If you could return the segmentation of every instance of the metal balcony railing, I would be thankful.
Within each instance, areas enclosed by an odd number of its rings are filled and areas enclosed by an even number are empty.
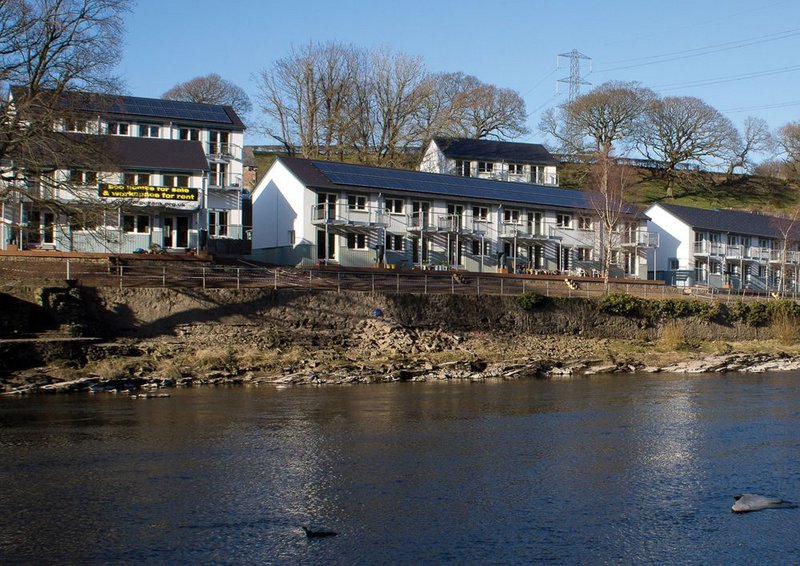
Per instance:
[[[378,227],[387,225],[387,216],[382,208],[368,206],[361,208],[350,207],[346,201],[342,203],[328,203],[316,204],[312,206],[311,217],[313,224],[318,225],[330,224],[360,226],[373,226]]]

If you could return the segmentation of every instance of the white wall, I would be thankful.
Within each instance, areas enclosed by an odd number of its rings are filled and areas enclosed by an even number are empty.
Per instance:
[[[310,242],[315,241],[314,227],[311,223],[310,213],[314,202],[309,195],[310,191],[284,166],[279,158],[273,164],[258,184],[252,195],[252,206],[253,220],[252,243],[253,249],[270,248],[290,245],[289,231],[295,230],[295,242],[300,243],[304,238]]]
[[[669,259],[676,257],[679,261],[679,270],[685,270],[694,269],[693,247],[694,233],[692,228],[657,204],[646,211],[646,215],[650,218],[648,225],[648,230],[659,234],[659,247],[657,253],[655,271],[665,271],[669,269]]]

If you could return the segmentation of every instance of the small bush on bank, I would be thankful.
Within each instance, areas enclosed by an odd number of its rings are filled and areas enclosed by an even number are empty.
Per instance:
[[[517,303],[523,310],[532,310],[545,305],[547,301],[547,297],[544,296],[535,292],[529,292],[517,297]]]
[[[798,336],[798,325],[800,321],[797,315],[793,313],[790,309],[781,309],[774,312],[770,323],[770,331],[773,339],[784,345],[791,345],[797,342]]]
[[[611,293],[600,298],[598,304],[600,311],[606,314],[621,316],[646,316],[645,309],[646,301],[638,297],[621,293]]]
[[[662,346],[670,350],[675,351],[683,350],[692,347],[687,338],[686,325],[683,323],[673,321],[664,325],[661,331],[659,342]]]

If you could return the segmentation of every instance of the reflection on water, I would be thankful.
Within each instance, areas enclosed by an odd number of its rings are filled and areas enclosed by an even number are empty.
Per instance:
[[[606,377],[561,381],[373,385],[360,387],[177,390],[170,399],[135,400],[107,395],[0,400],[0,555],[15,562],[192,563],[307,563],[400,562],[706,563],[783,562],[800,552],[800,510],[778,510],[739,516],[729,512],[735,492],[752,491],[800,499],[800,388],[795,373],[754,376],[692,376]],[[331,539],[307,540],[299,524],[325,525],[341,533]]]

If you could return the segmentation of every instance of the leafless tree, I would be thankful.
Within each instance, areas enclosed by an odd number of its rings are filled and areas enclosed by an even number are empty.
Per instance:
[[[750,116],[745,119],[744,126],[739,145],[735,149],[728,164],[727,173],[730,177],[738,167],[746,171],[751,171],[755,164],[752,160],[753,153],[766,152],[772,152],[775,147],[775,141],[766,121],[760,118]]]
[[[122,16],[129,6],[129,0],[0,0],[0,83],[9,89],[9,98],[0,108],[0,160],[3,164],[0,198],[12,198],[69,215],[77,214],[83,192],[71,179],[60,179],[52,172],[78,166],[94,168],[112,161],[105,148],[89,137],[72,136],[58,126],[81,120],[81,108],[91,92],[116,92],[122,83],[111,73],[120,56],[123,33]],[[76,197],[72,201],[54,198],[55,191],[65,191]]]
[[[712,160],[723,161],[740,142],[738,133],[732,123],[717,110],[696,97],[667,97],[650,101],[646,108],[642,125],[638,130],[637,147],[648,158],[663,163],[665,176],[667,180],[666,197],[674,197],[674,188],[679,166],[691,163],[710,165]]]
[[[655,99],[655,94],[649,89],[641,86],[635,82],[625,82],[611,81],[601,85],[561,107],[548,110],[540,121],[539,129],[556,140],[560,151],[568,153],[596,155],[605,158],[609,158],[616,149],[617,153],[623,146],[631,144],[643,112],[649,102]]]
[[[789,265],[796,262],[790,260],[790,248],[795,245],[800,241],[800,208],[793,208],[782,213],[774,217],[772,223],[780,234],[779,247],[778,252],[780,257],[776,258],[779,261],[780,269],[778,280],[778,286],[777,295],[783,297],[786,292],[788,277],[788,269]]]
[[[789,122],[777,130],[777,141],[782,152],[788,175],[790,178],[797,179],[800,174],[800,122]]]
[[[244,117],[251,111],[252,107],[249,97],[242,88],[224,79],[219,74],[213,73],[208,75],[196,77],[187,81],[177,84],[163,94],[162,99],[175,100],[199,103],[223,105],[231,106],[240,117]]]
[[[258,74],[260,106],[268,121],[265,128],[268,134],[288,145],[295,145],[304,157],[318,157],[336,147],[342,159],[347,152],[362,162],[400,166],[410,161],[410,152],[422,146],[426,140],[438,135],[473,137],[512,137],[526,132],[524,103],[517,93],[482,83],[475,77],[461,73],[428,74],[421,58],[397,52],[387,48],[369,51],[337,43],[319,44],[311,43]]]
[[[602,258],[603,274],[606,292],[609,288],[609,282],[613,252],[620,245],[620,227],[624,218],[630,215],[631,209],[624,199],[630,175],[626,167],[618,165],[613,158],[598,155],[592,168],[593,187],[596,191],[591,193],[590,200],[593,209],[600,222],[600,237],[603,254]]]

